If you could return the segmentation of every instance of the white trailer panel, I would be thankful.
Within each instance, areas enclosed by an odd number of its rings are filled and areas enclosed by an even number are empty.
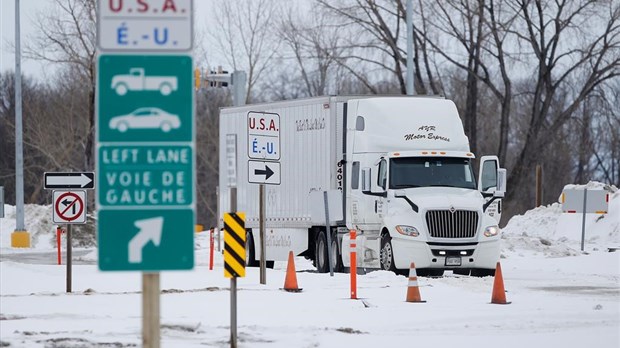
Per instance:
[[[280,185],[266,185],[265,191],[266,201],[266,228],[288,228],[295,227],[308,229],[311,225],[310,200],[299,197],[309,197],[311,192],[328,190],[336,187],[335,174],[337,148],[341,148],[336,138],[336,117],[335,103],[331,103],[329,96],[319,100],[315,99],[267,104],[261,104],[239,108],[222,109],[220,120],[220,137],[230,137],[233,133],[237,138],[237,211],[246,212],[246,228],[258,228],[259,208],[258,184],[252,183],[248,175],[248,163],[251,159],[248,154],[249,144],[253,141],[252,134],[248,133],[248,113],[256,114],[265,112],[278,115],[280,120]],[[220,211],[227,211],[230,206],[230,197],[223,188],[228,187],[227,170],[220,170]],[[220,158],[226,159],[226,148],[220,147]],[[219,165],[227,165],[224,161]]]

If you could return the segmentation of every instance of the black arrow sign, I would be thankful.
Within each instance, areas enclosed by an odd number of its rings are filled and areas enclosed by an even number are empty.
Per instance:
[[[265,170],[255,169],[255,175],[266,175],[265,180],[268,180],[274,173],[272,169],[267,166],[264,167],[266,168]]]

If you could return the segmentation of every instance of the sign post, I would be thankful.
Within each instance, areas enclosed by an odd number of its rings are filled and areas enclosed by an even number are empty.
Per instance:
[[[584,251],[585,241],[585,233],[586,215],[587,213],[606,214],[608,210],[609,195],[605,190],[597,189],[588,190],[585,186],[583,189],[578,189],[570,188],[564,190],[561,196],[562,209],[564,213],[582,213],[581,251]]]
[[[260,284],[266,284],[266,255],[265,212],[264,202],[265,198],[264,189],[264,184],[276,185],[280,185],[280,159],[281,155],[280,140],[280,117],[278,113],[255,112],[248,112],[248,182],[259,184],[259,227],[261,251],[260,252]]]
[[[60,190],[53,190],[52,194],[53,198],[52,221],[57,224],[67,224],[66,253],[66,293],[72,293],[72,224],[82,224],[86,223],[86,218],[87,194],[85,190],[74,190],[70,191]],[[94,177],[91,172],[85,179],[84,173],[45,173],[45,182],[46,188],[65,188],[78,187],[91,188],[94,181]],[[59,260],[60,265],[60,234],[57,232]],[[78,182],[72,180],[77,178]],[[61,180],[70,178],[70,180]]]
[[[236,277],[245,277],[245,257],[246,253],[245,248],[246,237],[245,224],[245,213],[240,213],[233,212],[224,214],[224,276],[231,279],[231,348],[237,348],[237,286]]]
[[[195,188],[195,152],[193,62],[191,51],[193,47],[193,0],[108,1],[98,0],[97,23],[98,58],[96,107],[97,129],[96,173],[101,179],[97,184],[99,267],[102,271],[142,271],[143,289],[143,347],[160,347],[159,314],[159,271],[192,269],[194,264]]]

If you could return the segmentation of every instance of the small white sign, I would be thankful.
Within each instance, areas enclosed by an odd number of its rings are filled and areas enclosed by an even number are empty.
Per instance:
[[[562,196],[562,210],[566,213],[588,213],[605,214],[608,210],[608,201],[609,199],[608,194],[605,190],[597,189],[588,189],[587,192],[583,189],[564,189]],[[585,207],[584,204],[584,195],[588,194],[585,200]]]
[[[99,0],[98,22],[98,44],[101,50],[128,51],[190,51],[193,46],[193,0]]]
[[[275,161],[279,160],[281,155],[280,146],[280,115],[275,113],[253,112],[248,112],[248,157],[255,159],[273,160]]]
[[[226,134],[226,151],[227,165],[227,169],[228,187],[237,187],[237,159],[236,134]]]
[[[318,224],[323,224],[326,222],[325,207],[325,191],[312,191],[309,195],[311,222]],[[343,209],[342,190],[329,190],[327,193],[327,201],[330,224],[334,224],[343,219]]]
[[[248,161],[248,183],[280,185],[280,162],[256,161]]]
[[[54,223],[67,224],[82,224],[86,222],[86,190],[65,191],[59,190],[53,190],[53,216],[52,220]]]

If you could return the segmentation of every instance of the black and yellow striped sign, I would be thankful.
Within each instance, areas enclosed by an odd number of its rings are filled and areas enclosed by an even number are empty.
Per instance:
[[[226,278],[239,277],[245,277],[245,258],[246,254],[245,247],[246,238],[245,223],[245,213],[224,213],[224,274]]]

